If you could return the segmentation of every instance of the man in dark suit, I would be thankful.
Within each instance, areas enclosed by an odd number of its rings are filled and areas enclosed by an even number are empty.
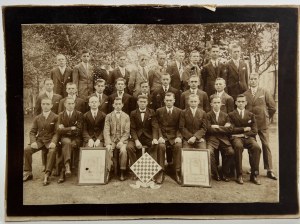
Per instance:
[[[104,93],[105,88],[106,84],[105,80],[101,79],[99,79],[95,82],[95,86],[94,87],[96,91],[90,97],[92,96],[96,96],[98,98],[99,102],[99,110],[106,114],[110,113],[109,112],[109,97],[105,94]]]
[[[146,146],[147,148],[146,150],[153,159],[157,162],[158,138],[158,125],[155,113],[152,109],[147,108],[148,98],[142,95],[138,95],[138,101],[137,101],[139,108],[131,112],[130,117],[130,130],[131,138],[128,143],[127,147],[127,151],[129,156],[130,162],[130,166],[133,165],[142,154],[143,147]]]
[[[181,109],[185,109],[189,107],[188,100],[190,95],[193,94],[194,94],[198,95],[200,101],[198,107],[206,112],[207,112],[210,110],[208,97],[206,93],[207,92],[201,91],[203,90],[198,89],[198,87],[200,83],[199,77],[195,75],[191,75],[189,79],[189,83],[190,89],[182,93],[180,103],[180,107]]]
[[[95,96],[90,96],[89,101],[90,111],[86,112],[83,116],[83,143],[84,147],[103,147],[104,145],[104,140],[103,133],[105,118],[106,114],[102,112],[98,109],[100,103],[98,98]]]
[[[154,66],[149,72],[149,77],[150,91],[151,93],[162,86],[161,79],[161,74],[166,72],[165,64],[166,62],[166,56],[165,52],[161,51],[160,50],[157,54],[157,59],[158,65]]]
[[[227,86],[227,93],[231,96],[232,96],[235,101],[237,96],[237,95],[241,94],[247,90],[248,88],[248,72],[247,65],[244,61],[240,59],[241,52],[241,48],[237,45],[233,45],[230,49],[231,56],[231,60],[227,63],[226,68],[227,71],[221,74],[221,77],[225,79]]]
[[[174,93],[176,101],[175,102],[175,106],[179,106],[179,91],[174,88],[170,86],[171,79],[170,74],[166,73],[161,74],[161,78],[162,86],[158,89],[152,93],[152,101],[153,109],[155,110],[161,107],[165,106],[164,101],[165,94],[168,92],[170,92]]]
[[[66,98],[69,97],[70,97],[74,98],[75,102],[75,110],[82,112],[80,113],[85,113],[87,111],[86,104],[84,100],[76,96],[77,90],[76,84],[74,83],[67,83],[66,87],[66,91],[68,95],[64,98],[60,100],[59,104],[58,113],[59,113],[65,110],[65,108],[64,103]]]
[[[54,93],[61,95],[62,97],[66,97],[67,96],[66,89],[66,85],[68,82],[72,82],[72,69],[66,66],[66,59],[64,55],[60,54],[58,54],[56,58],[57,60],[57,67],[53,68],[50,72],[50,77],[53,81],[54,85],[54,90],[53,88]]]
[[[221,98],[218,96],[212,96],[211,101],[212,110],[207,113],[207,133],[206,131],[207,139],[207,148],[210,150],[211,166],[212,175],[214,176],[215,180],[219,181],[221,180],[218,172],[217,165],[215,157],[215,150],[222,151],[222,158],[223,164],[222,166],[223,180],[227,182],[229,181],[228,175],[228,171],[230,167],[234,162],[234,151],[231,145],[229,137],[231,133],[233,128],[230,122],[229,116],[225,113],[220,110],[221,106]]]
[[[198,107],[199,102],[199,98],[198,95],[193,94],[189,96],[188,104],[189,102],[189,108],[187,108],[181,112],[179,123],[179,128],[181,133],[183,137],[183,148],[187,148],[206,149],[206,145],[205,136],[207,129],[207,120],[206,113]]]
[[[179,90],[182,91],[183,89],[182,77],[184,69],[183,62],[183,61],[185,57],[185,52],[182,50],[177,50],[175,54],[175,61],[173,62],[167,67],[166,72],[171,75],[171,81],[170,85],[174,88]]]
[[[87,102],[88,98],[88,96],[92,94],[93,92],[93,66],[89,63],[90,59],[90,52],[86,50],[83,50],[81,54],[81,62],[74,67],[72,75],[73,81],[76,85],[78,89],[78,96],[83,99]]]
[[[201,76],[201,72],[199,67],[198,65],[200,58],[200,54],[198,51],[194,50],[190,52],[190,64],[186,66],[182,75],[183,87],[182,91],[184,92],[185,91],[189,89],[189,87],[188,82],[191,75],[195,75],[199,77],[200,81],[200,87],[199,87],[202,91],[203,87],[203,84]]]
[[[246,109],[255,114],[256,121],[258,130],[258,134],[260,138],[262,145],[264,167],[267,171],[267,177],[271,179],[277,180],[277,178],[272,170],[272,157],[271,150],[269,146],[269,132],[268,128],[270,119],[271,119],[276,111],[276,105],[273,98],[270,93],[266,90],[258,86],[259,79],[259,75],[256,73],[252,73],[249,77],[249,82],[250,88],[243,94],[246,96],[247,102]]]
[[[75,110],[75,100],[71,97],[67,97],[64,104],[66,109],[58,115],[58,125],[57,132],[60,137],[60,141],[62,145],[62,151],[60,160],[62,161],[62,168],[60,173],[60,177],[58,181],[60,183],[64,181],[65,177],[71,177],[71,167],[70,169],[71,161],[71,157],[74,153],[75,161],[72,165],[76,167],[78,162],[77,160],[78,150],[81,145],[82,139],[83,117],[81,112]]]
[[[53,104],[51,111],[55,113],[56,114],[58,114],[58,111],[59,103],[62,98],[62,96],[54,93],[53,90],[54,87],[53,80],[49,78],[46,78],[44,82],[45,89],[46,91],[38,97],[36,101],[34,113],[36,117],[38,115],[42,112],[41,105],[41,99],[45,98],[46,97],[50,98],[52,101],[52,106]]]
[[[126,93],[125,94],[124,88],[125,90],[125,83],[126,81],[122,78],[117,78],[115,86],[117,91],[116,92],[109,96],[109,100],[110,110],[108,111],[112,111],[114,110],[113,105],[114,99],[117,97],[122,99],[122,101],[123,105],[122,110],[129,115],[134,108],[135,108],[136,102],[134,102],[134,98],[130,95]]]
[[[178,184],[182,184],[181,175],[181,160],[182,136],[179,130],[179,122],[181,110],[174,106],[175,101],[175,97],[173,93],[169,92],[165,95],[164,101],[166,106],[161,108],[157,109],[156,114],[159,126],[159,137],[158,141],[159,145],[158,154],[158,163],[163,169],[157,179],[157,183],[162,183],[164,179],[165,163],[165,158],[166,148],[170,148],[172,150],[172,154],[174,162],[175,174],[175,179]]]
[[[218,60],[219,56],[219,48],[216,44],[211,47],[210,54],[211,58],[209,62],[210,63],[205,64],[202,69],[201,71],[201,75],[203,83],[203,89],[207,94],[209,96],[215,93],[215,81],[217,77],[224,76],[225,70],[226,72],[226,66]]]
[[[57,122],[58,116],[51,111],[51,107],[53,106],[52,101],[48,97],[44,97],[46,98],[41,99],[41,104],[42,112],[34,118],[33,122],[32,127],[29,134],[30,136],[30,144],[25,148],[24,155],[24,169],[23,180],[24,182],[33,179],[32,170],[32,154],[41,150],[47,151],[47,166],[45,172],[43,183],[44,186],[49,184],[49,177],[52,171],[54,164],[56,153],[56,148],[58,137],[55,131]]]
[[[255,115],[247,110],[244,109],[247,103],[246,97],[242,94],[237,96],[236,103],[237,109],[232,112],[228,114],[232,124],[234,128],[232,132],[231,141],[233,147],[235,151],[235,159],[237,178],[237,183],[243,184],[242,169],[242,155],[244,148],[248,149],[249,158],[249,162],[251,167],[251,172],[250,181],[258,185],[262,184],[261,183],[258,178],[259,170],[259,163],[260,159],[261,149],[255,139],[257,132],[257,126],[256,122]]]
[[[148,101],[147,107],[152,109],[152,97],[149,90],[150,89],[149,87],[149,83],[146,81],[142,81],[140,84],[140,92],[136,95],[138,96],[134,98],[134,102],[135,101],[137,102],[139,94],[140,95],[142,95],[147,97]],[[136,107],[137,109],[138,107],[138,103]]]

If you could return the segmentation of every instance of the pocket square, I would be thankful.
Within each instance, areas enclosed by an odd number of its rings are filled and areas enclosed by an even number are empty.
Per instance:
[[[55,123],[53,122],[51,123],[49,124],[52,125]]]
[[[243,66],[242,70],[246,70],[245,66],[244,68]]]
[[[264,95],[263,95],[258,98],[264,98]]]
[[[104,103],[109,103],[107,101]]]
[[[253,120],[249,120],[248,123],[251,123],[252,121]]]

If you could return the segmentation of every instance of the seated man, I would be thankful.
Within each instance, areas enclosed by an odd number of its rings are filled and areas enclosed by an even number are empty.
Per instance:
[[[163,168],[163,170],[157,180],[157,183],[162,183],[164,179],[165,162],[165,158],[166,148],[171,148],[174,162],[175,172],[175,179],[178,184],[182,184],[181,175],[181,160],[182,136],[179,130],[179,122],[181,110],[174,106],[175,98],[174,94],[169,92],[170,93],[166,93],[164,101],[166,106],[161,108],[157,109],[156,114],[159,126],[159,136],[158,143],[159,141],[158,157],[158,161],[159,165]]]
[[[130,166],[133,165],[142,154],[142,149],[145,145],[147,148],[147,152],[151,155],[153,159],[157,161],[158,133],[158,124],[155,116],[155,112],[151,109],[147,108],[148,98],[142,95],[138,95],[138,101],[137,101],[139,108],[131,112],[130,117],[130,130],[131,138],[128,143],[127,148],[128,153],[130,160]],[[136,179],[135,177],[132,179]]]
[[[230,119],[233,126],[232,137],[232,145],[235,151],[235,158],[237,178],[237,183],[243,184],[242,169],[242,155],[244,148],[248,149],[250,168],[251,166],[251,172],[250,181],[258,185],[261,184],[257,177],[259,173],[259,166],[261,150],[255,138],[257,134],[257,127],[256,122],[255,115],[247,110],[244,109],[247,103],[246,98],[243,94],[237,96],[236,103],[237,109],[230,113],[229,114]]]
[[[83,116],[81,112],[75,110],[75,100],[71,97],[67,97],[64,104],[66,109],[58,115],[58,126],[57,131],[59,135],[62,146],[62,158],[60,158],[63,163],[59,178],[58,183],[64,182],[65,176],[70,178],[71,174],[71,167],[70,169],[71,162],[71,158],[72,154],[76,158],[75,154],[76,152],[78,155],[78,149],[81,145],[81,141],[83,121]],[[72,165],[76,168],[78,162],[76,159],[75,164]]]
[[[179,128],[181,133],[183,137],[183,148],[187,148],[206,149],[206,142],[204,138],[206,133],[207,127],[207,120],[206,113],[198,107],[199,101],[199,99],[198,95],[192,94],[191,96],[190,94],[188,101],[189,107],[181,112],[181,114],[179,122]]]
[[[32,154],[41,150],[47,151],[47,164],[45,172],[43,184],[44,186],[49,184],[49,177],[52,171],[54,164],[56,153],[57,135],[55,131],[56,126],[58,117],[56,114],[51,111],[53,105],[51,100],[47,97],[41,99],[41,105],[42,113],[36,116],[33,121],[32,127],[30,131],[30,144],[25,148],[24,155],[24,169],[23,182],[33,179],[32,170]]]
[[[207,133],[206,131],[207,137],[207,147],[210,151],[211,163],[211,167],[212,175],[214,176],[215,180],[220,181],[220,177],[217,169],[217,165],[215,157],[215,151],[219,149],[222,153],[222,158],[223,164],[222,166],[223,180],[227,182],[229,181],[228,175],[228,171],[231,164],[233,164],[234,160],[233,155],[234,157],[234,151],[231,145],[229,137],[233,128],[230,122],[228,115],[220,110],[221,104],[221,98],[218,96],[212,96],[211,101],[212,110],[207,113]]]
[[[99,110],[106,114],[109,112],[109,100],[108,96],[104,94],[105,87],[106,83],[104,79],[96,79],[94,87],[96,91],[94,91],[96,92],[90,95],[92,96],[96,96],[98,98],[99,102]]]
[[[114,111],[108,114],[105,119],[105,123],[103,132],[105,144],[110,158],[110,162],[107,166],[108,172],[106,183],[110,180],[111,160],[114,156],[114,163],[115,175],[118,170],[118,161],[119,159],[120,171],[120,179],[121,181],[125,180],[125,172],[127,164],[127,153],[126,148],[128,140],[130,133],[130,118],[126,113],[122,111],[123,104],[121,98],[116,97],[113,103]]]

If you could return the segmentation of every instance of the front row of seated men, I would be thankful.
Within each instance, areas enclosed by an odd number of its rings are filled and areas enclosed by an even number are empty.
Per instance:
[[[65,181],[65,177],[71,176],[72,153],[78,152],[83,136],[83,145],[89,147],[105,146],[107,150],[107,183],[110,179],[112,164],[115,171],[120,167],[120,180],[125,180],[125,171],[127,167],[128,153],[131,165],[141,156],[141,150],[145,149],[164,169],[154,179],[160,185],[164,180],[164,171],[165,153],[167,146],[173,151],[175,179],[178,184],[182,184],[181,171],[181,148],[210,149],[212,175],[216,181],[220,179],[215,156],[215,150],[220,150],[223,158],[222,177],[223,181],[229,181],[228,175],[231,164],[235,163],[238,184],[243,184],[242,169],[242,153],[244,148],[248,149],[251,172],[250,181],[259,185],[258,175],[261,150],[256,141],[257,127],[254,114],[244,109],[247,103],[245,95],[238,95],[236,102],[237,109],[227,114],[221,111],[221,98],[217,95],[212,96],[211,101],[212,110],[207,113],[198,107],[200,101],[198,95],[192,93],[188,98],[188,107],[182,110],[174,106],[175,100],[175,93],[167,92],[164,98],[165,106],[160,108],[155,111],[147,107],[148,97],[144,95],[139,95],[137,100],[138,108],[132,111],[129,117],[122,109],[123,105],[122,98],[115,96],[113,103],[113,111],[105,116],[99,109],[100,102],[97,96],[90,96],[89,101],[90,110],[84,114],[76,110],[74,97],[67,96],[64,102],[65,110],[57,115],[50,111],[53,105],[51,100],[47,97],[41,99],[41,114],[35,117],[30,134],[30,145],[25,148],[24,159],[24,169],[23,182],[32,179],[32,154],[40,150],[47,151],[47,161],[43,185],[49,185],[49,177],[54,166],[55,156],[59,152],[57,145],[61,143],[61,162],[62,166],[58,183]],[[75,159],[74,163],[79,163]]]

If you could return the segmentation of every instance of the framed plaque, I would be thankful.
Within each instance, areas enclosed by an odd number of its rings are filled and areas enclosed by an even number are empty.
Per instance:
[[[182,168],[183,186],[196,186],[211,187],[211,170],[210,157],[209,150],[205,149],[186,148],[182,148]]]
[[[80,150],[79,173],[78,171],[78,183],[79,185],[100,184],[106,184],[106,174],[107,176],[106,169],[106,148],[104,147],[97,147],[93,148],[87,147],[81,147]]]

